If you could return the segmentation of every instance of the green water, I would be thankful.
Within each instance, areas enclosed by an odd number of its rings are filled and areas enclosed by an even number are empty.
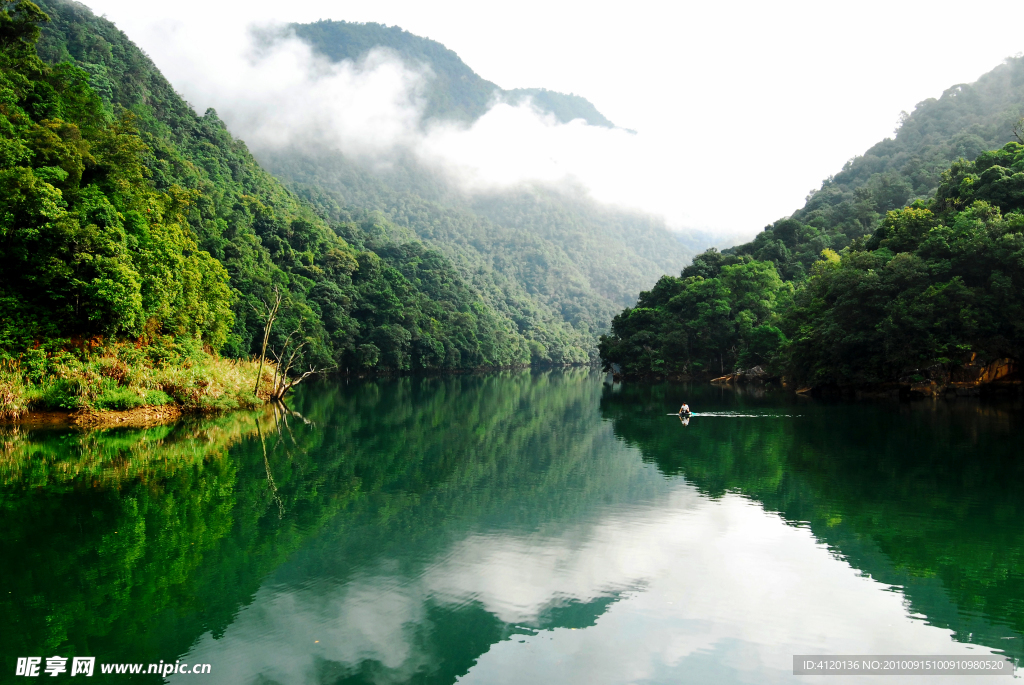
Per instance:
[[[915,403],[826,403],[780,395],[752,396],[704,386],[608,384],[599,373],[566,371],[319,384],[305,388],[290,403],[295,415],[239,414],[147,430],[65,431],[0,428],[0,682],[31,682],[14,676],[17,657],[92,656],[102,663],[209,663],[210,675],[168,675],[166,682],[262,684],[351,683],[772,683],[828,680],[791,675],[793,654],[1005,654],[1024,658],[1024,510],[1021,406],[964,400]],[[92,682],[162,682],[157,675],[103,675],[98,664]],[[686,425],[667,415],[685,399],[698,414]],[[943,677],[942,682],[990,683],[991,677]]]

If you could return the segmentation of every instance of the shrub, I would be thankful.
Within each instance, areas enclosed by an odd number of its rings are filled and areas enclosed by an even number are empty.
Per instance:
[[[16,418],[26,411],[27,407],[26,388],[23,378],[23,372],[19,361],[15,359],[6,359],[0,362],[0,419]]]
[[[22,356],[20,361],[26,378],[31,382],[37,383],[41,381],[46,374],[47,370],[47,355],[45,350],[37,348],[27,350]]]
[[[152,406],[160,406],[174,403],[173,398],[163,391],[157,390],[149,390],[145,392],[145,405]]]
[[[122,411],[132,409],[141,406],[146,403],[142,397],[136,392],[128,388],[117,387],[103,390],[92,402],[93,407],[102,410],[115,410]]]
[[[79,379],[53,378],[28,392],[31,406],[47,410],[68,410],[72,411],[87,407],[88,403],[82,392],[82,384]]]

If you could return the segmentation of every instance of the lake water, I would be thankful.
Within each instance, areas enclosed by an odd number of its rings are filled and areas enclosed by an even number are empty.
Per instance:
[[[322,383],[305,388],[291,401],[292,416],[244,413],[144,430],[71,431],[0,428],[0,618],[3,682],[14,682],[17,657],[95,656],[95,682],[197,682],[247,685],[373,683],[712,683],[879,682],[875,677],[792,675],[794,654],[1024,656],[1024,434],[1021,405],[960,401],[828,403],[785,395],[758,396],[700,385],[610,384],[598,373],[574,370]],[[100,663],[210,663],[210,675],[103,675]],[[1005,682],[1005,676],[944,676],[940,683]],[[685,400],[699,413],[687,424],[667,415]],[[925,682],[928,678],[888,676],[885,683]]]

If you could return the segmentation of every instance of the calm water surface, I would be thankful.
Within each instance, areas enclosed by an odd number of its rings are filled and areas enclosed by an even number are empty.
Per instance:
[[[295,415],[241,414],[153,429],[87,432],[0,429],[0,621],[3,682],[13,681],[17,656],[95,656],[98,662],[209,662],[210,676],[170,675],[166,681],[269,685],[364,683],[792,683],[830,680],[791,675],[793,654],[1006,654],[1024,658],[1024,510],[1021,406],[964,401],[931,403],[825,403],[783,396],[750,396],[704,386],[608,384],[595,372],[572,371],[320,384],[306,388],[291,402]],[[90,682],[161,682],[159,676],[97,675]],[[666,414],[685,400],[700,413],[686,425]],[[941,682],[1006,682],[1006,678],[944,677]],[[921,678],[885,677],[885,683],[923,682]],[[840,683],[877,682],[845,675]]]

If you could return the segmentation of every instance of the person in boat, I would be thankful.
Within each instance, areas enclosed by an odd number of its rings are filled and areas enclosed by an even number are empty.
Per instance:
[[[682,416],[687,416],[691,414],[691,411],[688,405],[684,401],[678,413]]]

